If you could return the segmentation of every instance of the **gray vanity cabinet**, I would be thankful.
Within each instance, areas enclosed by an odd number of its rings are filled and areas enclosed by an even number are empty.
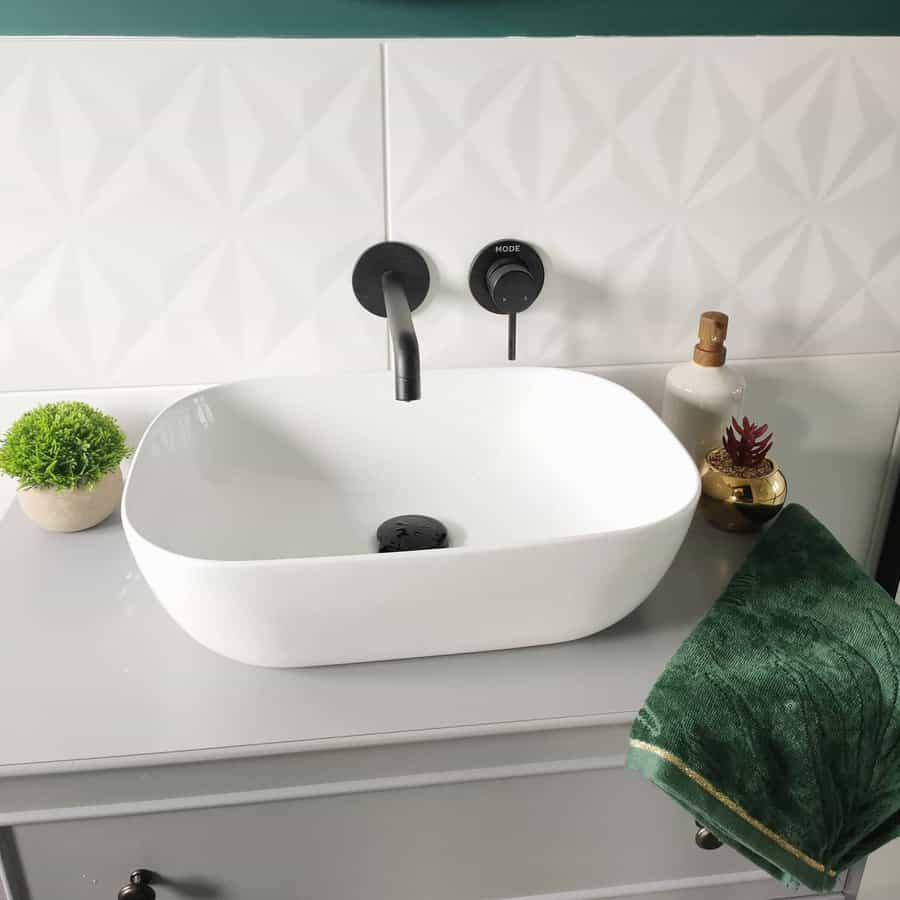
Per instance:
[[[16,900],[113,900],[131,870],[142,866],[158,873],[157,897],[227,900],[351,900],[478,900],[533,897],[573,900],[641,894],[659,900],[772,900],[790,893],[726,847],[707,852],[695,846],[693,820],[665,796],[612,758],[602,757],[560,764],[465,768],[400,777],[343,779],[283,791],[284,799],[242,803],[240,794],[206,795],[153,804],[191,807],[143,814],[115,815],[116,806],[86,808],[90,817],[18,824],[9,829],[7,850]],[[256,788],[272,778],[273,765],[262,761]],[[273,795],[265,790],[248,790],[248,799]],[[159,781],[151,774],[134,772],[132,777]],[[149,808],[138,800],[135,809]]]

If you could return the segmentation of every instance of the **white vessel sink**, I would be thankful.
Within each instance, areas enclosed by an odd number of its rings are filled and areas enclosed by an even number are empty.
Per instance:
[[[149,427],[134,457],[123,500],[123,525],[140,570],[167,611],[196,641],[219,653],[255,665],[291,667],[476,651],[564,641],[587,635],[613,624],[640,604],[665,573],[684,537],[699,494],[699,475],[686,452],[651,410],[628,390],[593,375],[551,368],[425,371],[421,401],[397,403],[391,373],[344,377],[268,378],[214,387],[186,397],[163,411]],[[448,526],[450,547],[412,552],[376,553],[375,532],[382,520],[407,513],[433,516]]]

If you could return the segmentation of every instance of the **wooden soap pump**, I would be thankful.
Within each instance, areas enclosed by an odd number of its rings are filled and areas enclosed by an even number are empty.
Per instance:
[[[698,331],[698,342],[694,345],[693,358],[694,362],[701,366],[712,367],[724,366],[726,356],[725,342],[729,320],[727,314],[716,311],[708,311],[701,314]]]
[[[698,340],[693,349],[693,361],[673,367],[667,375],[663,404],[663,419],[689,452],[699,469],[708,451],[720,445],[723,431],[732,416],[740,417],[745,381],[742,375],[725,365],[726,353],[725,341],[729,319],[725,313],[718,311],[708,311],[701,314],[698,330]]]

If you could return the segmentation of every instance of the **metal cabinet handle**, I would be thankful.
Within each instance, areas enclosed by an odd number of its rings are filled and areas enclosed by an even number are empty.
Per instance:
[[[706,827],[697,822],[694,823],[698,825],[698,829],[695,835],[695,843],[700,849],[707,850],[716,850],[722,846],[722,842]]]
[[[156,896],[155,891],[149,886],[153,879],[153,873],[145,869],[137,869],[131,873],[128,884],[124,885],[118,892],[117,896],[117,900],[155,900]]]

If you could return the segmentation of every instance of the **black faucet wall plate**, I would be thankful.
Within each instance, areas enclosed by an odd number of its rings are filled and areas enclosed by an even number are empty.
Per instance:
[[[508,360],[516,360],[516,316],[530,307],[541,291],[544,281],[544,269],[540,256],[528,243],[515,239],[501,239],[485,246],[476,256],[470,268],[469,279],[470,291],[481,306],[491,312],[508,317]]]
[[[469,279],[470,291],[481,306],[495,314],[508,315],[524,311],[534,302],[543,287],[544,279],[544,269],[540,256],[528,243],[514,239],[501,239],[485,246],[476,256],[470,268]]]
[[[390,272],[402,284],[411,311],[416,309],[425,301],[430,285],[429,271],[423,255],[412,246],[399,242],[382,242],[371,247],[362,254],[355,265],[352,276],[353,291],[361,305],[370,312],[381,317],[387,317],[385,301],[381,280],[383,273]]]
[[[423,256],[411,246],[397,242],[382,242],[367,249],[358,260],[352,273],[352,286],[358,301],[370,313],[387,319],[393,352],[393,363],[396,399],[403,402],[418,400],[421,396],[421,367],[418,340],[410,313],[420,306],[426,297],[430,283],[429,271]]]

